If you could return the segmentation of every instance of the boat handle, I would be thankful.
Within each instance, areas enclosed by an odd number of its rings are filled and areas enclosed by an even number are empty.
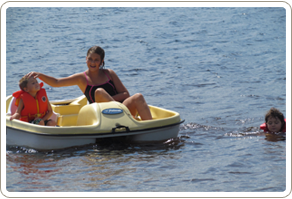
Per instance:
[[[115,132],[117,128],[118,129],[125,128],[126,130],[126,132],[130,132],[130,131],[129,127],[121,125],[119,125],[114,128],[112,128],[112,133],[117,133]]]

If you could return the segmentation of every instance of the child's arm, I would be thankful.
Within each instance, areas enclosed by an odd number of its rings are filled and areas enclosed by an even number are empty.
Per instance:
[[[48,110],[46,114],[45,114],[43,118],[40,119],[44,120],[41,122],[43,122],[49,119],[53,113],[52,108],[49,102],[49,99],[48,101]],[[37,117],[36,119],[38,119]]]
[[[21,112],[24,106],[23,101],[24,100],[20,99],[18,107],[16,111],[10,118],[10,120],[16,119],[20,119],[21,117]]]

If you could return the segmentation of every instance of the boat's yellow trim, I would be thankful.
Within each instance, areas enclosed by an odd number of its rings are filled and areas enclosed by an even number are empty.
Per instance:
[[[87,100],[85,96],[82,96],[73,100],[58,102],[51,102],[53,111],[60,114],[57,122],[60,127],[49,127],[32,124],[17,120],[9,121],[10,116],[6,116],[6,126],[26,131],[42,134],[64,134],[62,135],[71,134],[85,134],[110,133],[114,127],[115,128],[119,126],[126,126],[132,131],[154,128],[179,123],[181,120],[179,114],[176,112],[153,106],[149,106],[153,119],[151,120],[141,121],[133,118],[126,106],[118,102],[95,103],[87,104]],[[102,111],[110,108],[114,108],[123,110],[122,113],[111,115],[103,114]],[[7,97],[6,100],[6,113],[11,99],[11,98]],[[124,132],[124,129],[120,130]]]

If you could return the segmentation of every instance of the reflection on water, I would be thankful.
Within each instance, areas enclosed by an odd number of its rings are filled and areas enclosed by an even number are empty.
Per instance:
[[[69,191],[124,191],[171,191],[173,186],[178,188],[182,191],[190,190],[191,185],[198,185],[200,190],[212,191],[203,185],[207,182],[211,188],[214,184],[223,183],[226,190],[232,191],[238,189],[233,182],[229,180],[232,174],[235,180],[237,175],[242,176],[241,181],[245,181],[250,175],[254,175],[255,170],[250,168],[250,164],[257,164],[261,162],[269,162],[273,159],[281,162],[286,160],[278,156],[285,157],[285,153],[279,153],[280,149],[285,151],[280,142],[278,150],[268,153],[266,151],[274,150],[274,145],[262,145],[257,142],[267,141],[275,143],[285,140],[283,136],[275,135],[271,136],[263,133],[255,132],[255,127],[248,128],[239,132],[223,133],[225,129],[193,123],[181,125],[179,137],[158,143],[136,144],[127,142],[123,139],[111,138],[98,140],[97,144],[52,151],[42,152],[22,147],[7,147],[7,181],[9,185],[6,190],[12,191],[16,190],[25,191],[35,190],[48,191],[64,191],[64,187]],[[242,145],[244,141],[254,143],[253,149]],[[194,158],[193,163],[185,162],[185,158]],[[51,181],[55,181],[59,186],[51,186]],[[171,183],[174,181],[181,181],[180,185]],[[25,190],[16,186],[19,182]],[[247,190],[252,189],[248,185]],[[261,153],[266,154],[263,158]],[[259,185],[260,181],[254,183]],[[254,176],[262,175],[259,173]],[[257,153],[253,154],[255,149]]]
[[[286,133],[280,134],[276,135],[278,134],[271,134],[267,133],[265,136],[267,137],[265,139],[268,141],[276,142],[279,141],[285,141],[286,139]]]
[[[162,143],[140,144],[127,143],[122,140],[108,138],[110,139],[100,139],[97,144],[78,147],[74,147],[62,150],[44,152],[40,152],[22,147],[7,147],[7,165],[14,165],[7,167],[7,174],[18,174],[18,177],[11,179],[7,178],[7,182],[20,182],[16,179],[21,179],[21,183],[26,182],[26,191],[40,189],[43,191],[55,191],[59,189],[54,186],[49,186],[45,179],[55,179],[60,183],[66,181],[72,182],[76,179],[84,179],[80,182],[74,182],[76,184],[80,184],[83,190],[91,190],[99,188],[115,186],[123,188],[127,178],[128,182],[130,177],[142,175],[140,170],[149,170],[146,168],[156,168],[160,166],[159,161],[169,162],[178,160],[180,156],[176,151],[181,149],[184,145],[184,140],[177,138],[168,140]],[[160,164],[165,169],[170,169],[173,165]],[[14,183],[6,189],[13,191],[13,187]],[[57,180],[55,176],[59,176]],[[121,179],[125,178],[122,182]],[[60,176],[63,176],[61,180]]]
[[[24,154],[14,153],[16,154],[9,152],[6,154],[7,164],[7,183],[12,184],[7,186],[7,190],[9,190],[13,184],[15,186],[18,184],[27,184],[24,190],[21,186],[18,191],[30,191],[35,190],[41,188],[44,190],[48,190],[55,191],[42,179],[52,178],[56,173],[61,171],[63,169],[58,167],[55,158],[47,158],[40,155],[35,156],[35,154]]]

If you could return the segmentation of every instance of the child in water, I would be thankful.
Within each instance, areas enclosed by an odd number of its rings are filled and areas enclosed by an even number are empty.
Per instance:
[[[101,47],[97,46],[93,46],[88,50],[86,58],[87,70],[83,72],[74,74],[68,77],[62,78],[55,78],[41,73],[35,72],[31,72],[26,76],[37,78],[37,77],[49,85],[53,87],[60,87],[77,85],[87,98],[89,103],[100,102],[118,101],[124,104],[129,110],[134,117],[138,113],[142,120],[148,120],[152,119],[151,113],[149,108],[142,94],[139,93],[132,96],[130,96],[128,91],[123,84],[117,75],[113,70],[109,69],[104,69],[103,67],[105,63],[104,61],[105,53]]]
[[[282,133],[286,132],[286,122],[284,116],[279,110],[275,108],[271,108],[267,113],[265,116],[265,122],[262,126],[261,124],[261,129],[262,129],[266,132],[273,133],[277,133],[282,132]]]
[[[35,78],[31,77],[27,77],[26,75],[19,80],[19,87],[22,89],[12,94],[16,99],[15,103],[18,107],[16,111],[10,118],[10,120],[17,119],[28,122],[41,125],[52,126],[56,126],[56,122],[50,119],[49,119],[53,112],[46,93],[45,89],[41,88],[43,86],[42,82],[40,85]]]

